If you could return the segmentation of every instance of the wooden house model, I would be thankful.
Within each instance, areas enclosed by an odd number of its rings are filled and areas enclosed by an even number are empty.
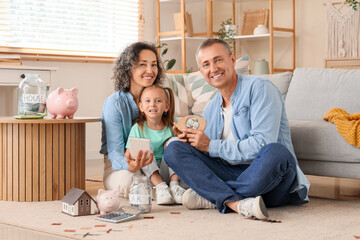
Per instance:
[[[76,188],[72,188],[62,199],[62,212],[68,214],[72,216],[79,216],[95,214],[96,207],[96,203],[94,199],[84,190],[83,190]]]

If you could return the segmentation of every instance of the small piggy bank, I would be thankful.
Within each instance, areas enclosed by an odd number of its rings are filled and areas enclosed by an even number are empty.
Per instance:
[[[46,105],[48,113],[50,114],[52,118],[56,118],[61,119],[67,117],[71,119],[73,118],[76,111],[77,111],[78,105],[78,100],[77,98],[78,90],[77,88],[73,88],[69,90],[68,90],[61,88],[57,88],[57,89],[50,93],[46,101]]]
[[[96,197],[97,206],[100,212],[100,215],[104,215],[106,213],[114,211],[120,208],[120,194],[119,190],[108,190],[100,189],[98,190],[98,194]]]

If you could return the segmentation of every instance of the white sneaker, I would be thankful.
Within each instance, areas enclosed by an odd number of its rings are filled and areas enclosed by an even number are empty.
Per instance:
[[[157,186],[156,189],[156,200],[158,205],[163,205],[174,204],[174,200],[170,192],[170,190],[168,186],[166,185],[164,186]]]
[[[238,211],[239,215],[240,213],[247,217],[253,216],[261,220],[265,220],[269,217],[267,209],[263,200],[261,196],[257,196],[256,198],[248,198],[241,200],[240,201],[238,205]]]
[[[209,201],[199,195],[193,190],[190,187],[189,189],[185,191],[182,198],[182,205],[189,209],[214,209],[216,206]]]
[[[185,191],[186,190],[179,185],[175,185],[175,186],[170,187],[170,191],[176,205],[177,204],[182,204],[182,198]]]

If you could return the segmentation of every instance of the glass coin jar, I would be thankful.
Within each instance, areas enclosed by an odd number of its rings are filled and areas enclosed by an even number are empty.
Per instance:
[[[148,213],[151,211],[152,203],[152,186],[147,176],[139,175],[133,177],[133,181],[130,187],[129,200],[129,204],[130,202],[131,206],[136,207],[143,210],[142,214],[143,213]]]
[[[25,74],[25,78],[21,81],[18,87],[18,115],[34,115],[38,113],[44,113],[46,106],[45,104],[47,95],[47,88],[45,84],[41,79],[39,74]]]

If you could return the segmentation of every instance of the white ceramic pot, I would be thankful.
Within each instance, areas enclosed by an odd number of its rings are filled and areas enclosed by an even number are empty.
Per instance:
[[[267,28],[266,29],[265,25],[258,25],[254,30],[253,34],[256,35],[268,34],[269,32]]]
[[[269,66],[268,62],[264,59],[260,59],[256,61],[254,67],[254,74],[256,75],[269,74]]]

